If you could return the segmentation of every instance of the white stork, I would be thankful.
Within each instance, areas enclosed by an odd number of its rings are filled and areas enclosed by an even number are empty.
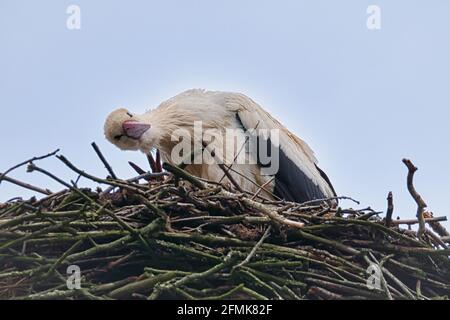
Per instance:
[[[113,111],[107,118],[104,128],[106,138],[122,150],[140,150],[148,155],[154,148],[160,150],[163,161],[174,163],[172,152],[179,142],[173,139],[173,133],[182,130],[195,139],[194,122],[201,121],[202,128],[213,129],[224,134],[220,137],[216,136],[208,145],[208,149],[212,148],[216,152],[215,159],[223,159],[234,182],[224,176],[224,167],[213,163],[190,164],[185,168],[188,172],[206,180],[225,183],[238,183],[243,190],[253,193],[259,192],[263,195],[272,199],[277,197],[288,201],[303,202],[311,200],[335,197],[335,192],[327,176],[318,166],[313,152],[307,144],[287,129],[260,106],[243,94],[223,92],[217,92],[194,89],[182,93],[162,103],[156,108],[143,114],[134,114],[123,108]],[[231,139],[224,133],[228,129],[234,129],[238,141],[248,142],[248,131],[270,145],[271,141],[266,135],[258,133],[264,129],[278,129],[278,171],[268,175],[263,173],[264,165],[259,160],[258,149],[237,146],[223,148]],[[242,151],[252,161],[245,163],[233,163]]]

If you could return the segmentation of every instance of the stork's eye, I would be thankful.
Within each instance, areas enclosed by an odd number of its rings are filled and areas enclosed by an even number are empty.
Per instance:
[[[133,117],[133,115],[129,112],[126,113],[129,117]]]
[[[123,137],[123,134],[119,134],[119,135],[114,136],[114,139],[118,141]]]

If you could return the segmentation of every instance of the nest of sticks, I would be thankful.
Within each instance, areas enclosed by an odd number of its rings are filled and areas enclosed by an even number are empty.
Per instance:
[[[450,263],[449,234],[440,223],[446,217],[435,217],[426,210],[426,204],[414,188],[413,177],[417,168],[408,160],[403,160],[408,169],[407,186],[417,205],[417,219],[403,220],[393,218],[393,200],[390,192],[386,213],[374,211],[370,208],[356,209],[329,206],[329,199],[298,203],[268,200],[257,194],[242,193],[237,185],[226,186],[201,180],[189,174],[180,167],[164,164],[161,171],[158,159],[151,162],[152,171],[147,172],[132,164],[140,176],[129,180],[119,180],[97,146],[93,146],[110,175],[104,179],[84,172],[57,152],[27,160],[0,174],[0,179],[45,194],[44,198],[24,200],[17,198],[0,205],[0,299],[397,299],[447,299],[450,295]],[[81,187],[78,181],[64,181],[47,170],[37,165],[38,161],[50,157],[56,157],[77,174],[102,186],[94,190]],[[29,171],[46,175],[64,185],[64,190],[55,193],[14,179],[9,175],[13,170],[26,165]],[[418,232],[410,227],[417,224]]]

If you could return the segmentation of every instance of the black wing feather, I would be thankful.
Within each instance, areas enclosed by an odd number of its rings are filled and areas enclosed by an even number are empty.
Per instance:
[[[280,147],[279,171],[275,176],[275,186],[274,193],[278,196],[283,198],[288,201],[292,201],[300,203],[316,199],[326,198],[326,196],[318,186],[287,156]]]
[[[275,175],[275,181],[274,194],[282,199],[300,203],[316,199],[326,198],[326,196],[320,188],[287,156],[281,147],[279,149],[279,167],[278,171]],[[258,165],[265,167],[271,166],[271,164],[263,164],[260,160],[260,151],[259,149],[261,137],[257,135],[256,149],[250,152],[256,152]],[[268,151],[272,150],[270,138],[265,141],[268,146],[266,150]],[[236,113],[237,120],[239,121],[243,128],[245,128],[238,114]],[[319,172],[322,176],[325,175],[319,168]],[[328,177],[325,181],[329,182]]]
[[[337,197],[337,195],[333,186],[330,180],[323,170],[315,164],[316,169],[317,169],[324,180],[326,181],[330,188],[333,193],[334,196]]]

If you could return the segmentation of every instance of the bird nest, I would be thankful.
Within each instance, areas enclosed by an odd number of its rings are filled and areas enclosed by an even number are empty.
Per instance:
[[[164,164],[165,171],[144,173],[134,165],[141,176],[126,181],[118,179],[98,148],[93,146],[111,175],[104,179],[85,173],[64,157],[55,153],[27,160],[0,175],[1,179],[47,194],[44,198],[24,200],[19,198],[0,205],[0,299],[294,299],[445,299],[450,296],[450,251],[445,243],[450,241],[447,231],[439,223],[444,217],[434,217],[425,210],[425,203],[415,190],[411,180],[416,169],[408,159],[404,161],[408,168],[408,188],[418,205],[418,219],[392,220],[392,194],[388,198],[388,209],[385,215],[368,208],[356,209],[330,206],[330,201],[315,200],[303,204],[267,200],[257,194],[252,195],[239,192],[233,187],[216,184],[198,179],[179,167]],[[107,187],[96,191],[79,186],[77,182],[66,182],[36,164],[38,160],[55,156],[77,174]],[[61,183],[67,189],[55,193],[15,180],[6,174],[27,163],[29,171],[42,173]],[[417,232],[409,228],[415,224],[420,225]],[[353,201],[348,198],[340,202]]]

